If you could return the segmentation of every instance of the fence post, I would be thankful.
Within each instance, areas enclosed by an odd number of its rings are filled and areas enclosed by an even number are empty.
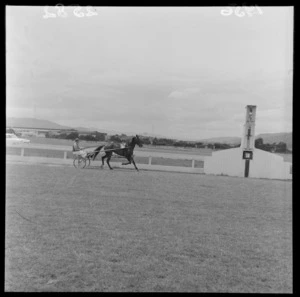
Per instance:
[[[152,156],[149,156],[149,160],[148,165],[151,165],[152,161]]]
[[[24,157],[24,148],[21,148],[21,156]]]
[[[192,160],[192,168],[196,167],[195,166],[195,160]]]
[[[67,159],[67,152],[65,150],[64,155],[64,159]]]

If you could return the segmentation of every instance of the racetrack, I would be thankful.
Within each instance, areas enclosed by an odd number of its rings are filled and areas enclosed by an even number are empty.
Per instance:
[[[267,180],[145,171],[137,172],[133,169],[100,170],[96,169],[80,170],[70,167],[53,167],[41,165],[25,165],[7,164],[6,175],[5,291],[113,291],[130,292],[134,291],[219,292],[292,293],[292,182]]]

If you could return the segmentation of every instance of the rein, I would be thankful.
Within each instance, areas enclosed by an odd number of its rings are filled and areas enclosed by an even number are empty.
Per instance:
[[[130,142],[132,143],[127,143],[128,146],[123,148],[119,147],[121,148],[108,149],[104,149],[104,152],[108,151],[112,151],[121,149],[125,149],[134,148],[135,144],[135,143]]]
[[[104,150],[104,152],[109,151],[123,149],[127,149],[130,147],[124,147],[126,148],[122,148],[108,149]]]

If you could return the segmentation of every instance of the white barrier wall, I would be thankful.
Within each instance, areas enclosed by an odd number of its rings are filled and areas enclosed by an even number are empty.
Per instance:
[[[264,151],[259,149],[255,149],[253,154],[253,160],[250,161],[250,166],[249,177],[263,178],[276,179],[283,179],[285,180],[292,179],[292,175],[291,170],[292,163],[288,162],[284,162],[284,160],[281,156]]]
[[[221,174],[232,176],[244,176],[244,165],[245,161],[242,158],[242,148],[235,148],[214,152],[213,151],[212,156],[207,158],[204,163],[204,173],[208,174],[223,175]]]
[[[258,149],[253,149],[253,160],[250,161],[249,177],[258,178],[276,179],[280,179],[287,180],[292,179],[291,169],[292,163],[288,162],[284,162],[283,157]],[[241,148],[235,148],[233,149],[224,150],[216,152],[213,152],[211,157],[207,157],[204,163],[204,174],[224,175],[242,177],[244,177],[245,171],[245,160],[242,159],[243,149]]]

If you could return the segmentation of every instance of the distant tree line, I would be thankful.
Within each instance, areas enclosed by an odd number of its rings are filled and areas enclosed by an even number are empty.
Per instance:
[[[141,137],[142,142],[146,145],[163,146],[170,146],[186,148],[208,148],[214,150],[221,150],[239,147],[240,143],[239,144],[215,143],[209,143],[186,141],[181,140],[179,141],[173,139],[152,137]],[[45,136],[49,138],[68,139],[73,140],[77,138],[81,140],[90,141],[105,141],[106,139],[105,134],[103,133],[96,132],[92,134],[79,134],[78,131],[64,132],[63,131],[59,133],[47,132]],[[264,143],[262,138],[255,139],[255,146],[256,148],[271,152],[286,153],[291,153],[287,148],[286,143],[282,142],[270,144],[268,143]],[[125,134],[120,135],[116,134],[110,136],[108,140],[116,143],[126,142],[130,141],[133,136],[128,136]]]
[[[223,143],[208,143],[198,142],[184,141],[182,140],[178,141],[170,139],[162,138],[153,138],[152,140],[148,140],[152,145],[157,146],[170,146],[188,148],[208,148],[212,149],[219,150],[227,149],[240,146],[240,144],[234,145]],[[144,143],[144,138],[143,141]]]
[[[264,143],[262,138],[259,138],[255,140],[255,147],[262,150],[271,152],[286,153],[290,153],[292,152],[288,150],[287,145],[286,143],[282,142],[270,144],[271,143]]]
[[[16,135],[15,131],[11,128],[6,128],[6,133],[8,133],[15,134]]]
[[[149,137],[141,137],[142,142],[146,145],[161,146],[170,146],[188,148],[207,148],[214,149],[218,150],[227,149],[240,146],[240,144],[234,145],[223,143],[207,143],[199,142],[185,141],[181,140],[179,141],[172,139],[165,138]],[[110,136],[109,140],[118,143],[125,142],[132,139],[131,138],[134,136],[128,136],[124,134],[120,135],[116,134]]]
[[[16,132],[14,129],[10,128],[6,128],[6,133],[14,134],[19,137],[21,137],[21,133]]]
[[[92,141],[105,141],[105,135],[107,134],[96,132],[92,134],[80,134],[76,131],[71,131],[73,132],[57,132],[59,133],[47,132],[44,137],[48,138],[65,139],[74,140],[77,138],[81,139],[79,140]]]
[[[111,135],[109,138],[109,140],[113,142],[120,143],[125,141],[126,140],[120,137],[122,136],[120,136],[116,134],[117,135]]]

